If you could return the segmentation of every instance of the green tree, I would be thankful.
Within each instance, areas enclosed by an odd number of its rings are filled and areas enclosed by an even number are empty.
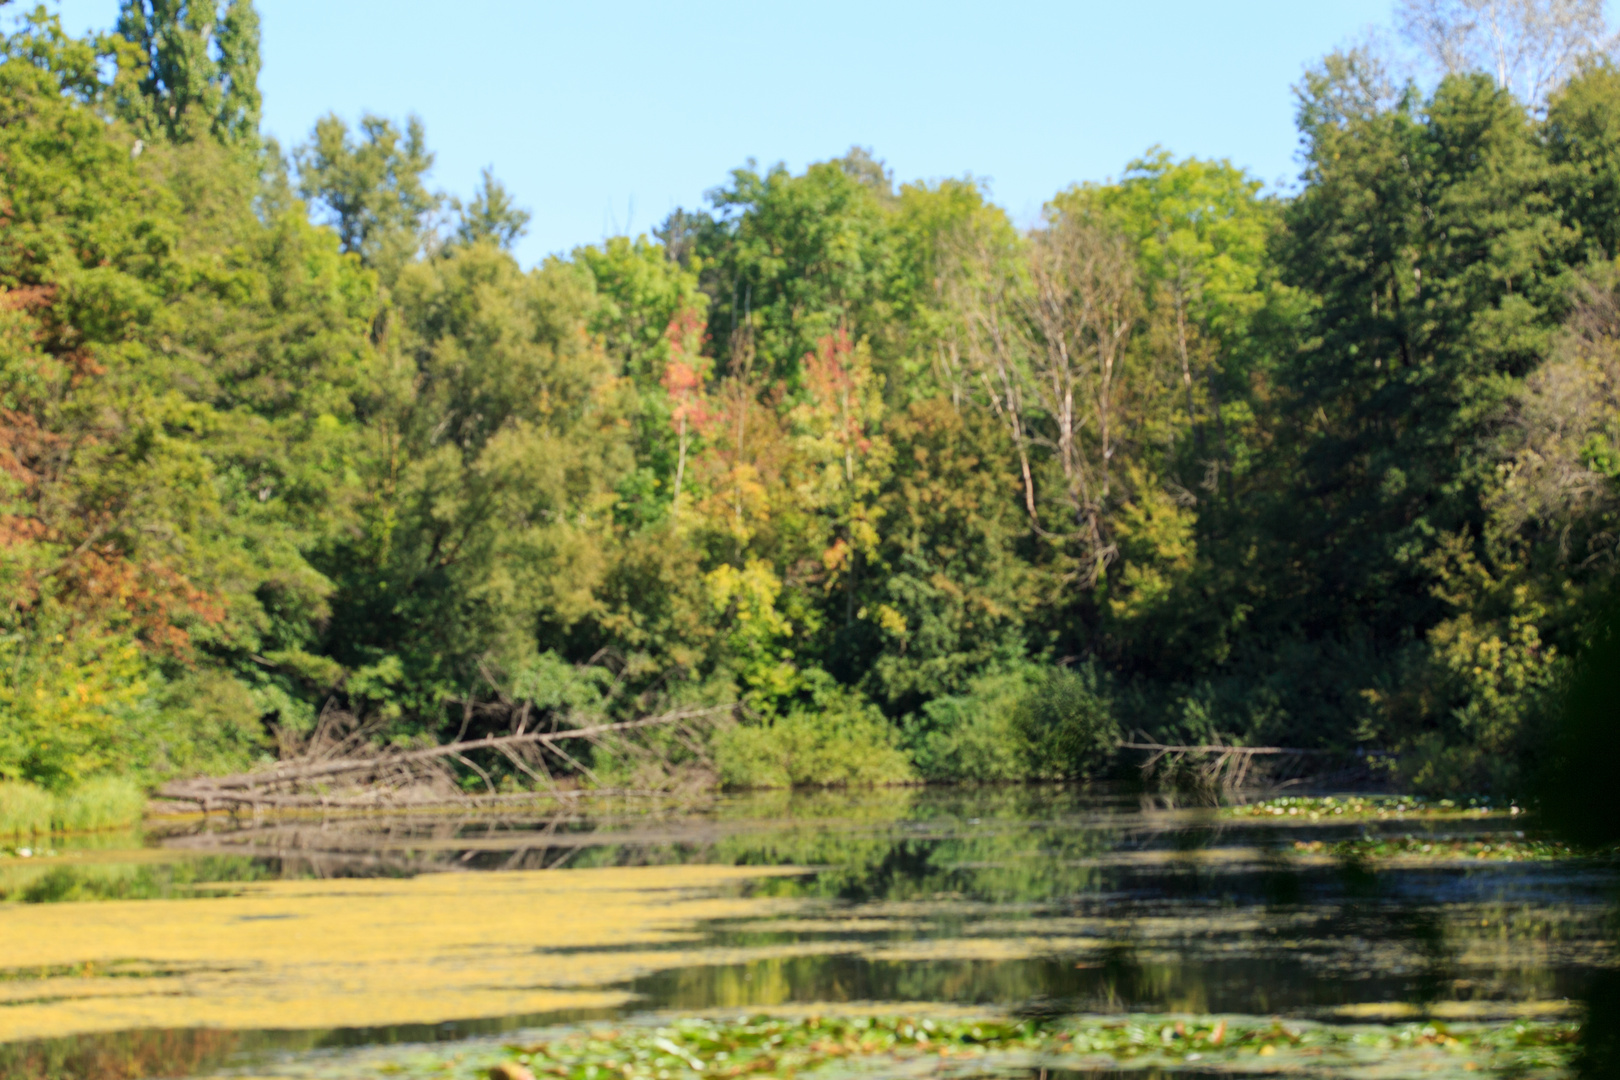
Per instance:
[[[1496,469],[1485,437],[1521,378],[1541,362],[1566,303],[1563,253],[1571,239],[1549,194],[1550,169],[1526,110],[1483,76],[1448,77],[1427,102],[1409,91],[1395,107],[1345,112],[1330,72],[1308,77],[1299,109],[1307,153],[1304,189],[1286,210],[1288,230],[1281,252],[1287,280],[1309,294],[1313,307],[1304,346],[1279,371],[1285,410],[1278,429],[1275,515],[1276,570],[1266,576],[1266,621],[1312,644],[1365,657],[1386,673],[1420,661],[1427,633],[1455,611],[1444,585],[1443,551],[1462,544],[1470,561],[1487,560],[1485,500]],[[1401,710],[1370,686],[1368,695],[1344,694],[1344,701],[1385,701],[1385,723]],[[1361,734],[1386,733],[1370,715]]]
[[[358,141],[342,119],[331,113],[316,123],[310,139],[295,151],[299,190],[305,199],[322,208],[340,237],[344,251],[358,254],[367,265],[378,269],[386,283],[392,281],[421,249],[429,231],[429,218],[443,199],[425,187],[423,178],[433,165],[433,154],[426,149],[425,130],[419,117],[408,117],[403,133],[388,119],[371,114],[362,116]]]
[[[291,722],[313,712],[301,672],[322,667],[305,652],[330,587],[305,557],[345,522],[360,397],[366,393],[376,283],[294,204],[256,200],[256,163],[213,139],[155,143],[137,155],[137,129],[112,119],[129,67],[102,81],[98,48],[124,62],[133,54],[117,41],[72,41],[54,20],[37,17],[4,43],[3,183],[10,223],[0,262],[6,325],[0,360],[6,392],[7,550],[8,697],[14,722],[77,727],[89,740],[69,754],[70,739],[47,739],[61,755],[3,768],[56,783],[111,766],[163,772],[243,759],[259,738],[261,716]]]
[[[1075,191],[1058,201],[1094,199],[1136,240],[1144,290],[1153,311],[1158,350],[1166,355],[1171,379],[1178,384],[1178,412],[1160,438],[1173,447],[1179,440],[1189,452],[1176,466],[1183,489],[1207,491],[1247,458],[1244,422],[1252,413],[1247,400],[1256,357],[1251,344],[1253,319],[1267,303],[1268,245],[1276,219],[1277,204],[1259,197],[1260,183],[1228,163],[1192,159],[1176,162],[1162,149],[1129,165],[1120,183]]]
[[[1620,255],[1620,72],[1607,60],[1590,66],[1575,77],[1550,102],[1544,130],[1549,154],[1553,164],[1552,189],[1567,225],[1577,232],[1588,257],[1607,261]]]
[[[1050,579],[1028,562],[1028,526],[1016,501],[1007,497],[1009,480],[1017,475],[1006,444],[988,415],[959,412],[946,398],[936,397],[916,402],[887,421],[884,429],[896,462],[877,498],[881,533],[871,566],[858,592],[858,624],[838,630],[838,661],[856,674],[874,698],[896,713],[909,713],[931,697],[962,693],[976,676],[1013,665],[1025,656],[1030,620]]]
[[[890,256],[884,209],[894,200],[889,176],[865,153],[855,149],[843,159],[815,164],[798,177],[779,164],[762,176],[751,166],[733,171],[731,184],[708,193],[718,214],[699,228],[696,255],[701,258],[704,287],[712,302],[710,321],[721,371],[746,370],[757,360],[771,377],[793,379],[799,362],[826,336],[841,328],[857,341],[868,333],[868,324],[884,316],[883,294]]]
[[[124,115],[150,138],[159,135],[174,141],[192,139],[205,132],[224,142],[257,149],[262,101],[257,83],[261,65],[259,18],[251,0],[226,0],[222,11],[220,0],[121,0],[116,31],[136,46],[144,58],[137,96],[128,96],[121,102]]]
[[[667,388],[672,347],[681,348],[681,335],[696,336],[689,360],[699,363],[708,297],[699,291],[697,275],[668,257],[664,246],[644,238],[617,237],[573,252],[573,263],[589,275],[596,298],[587,322],[636,396],[633,416],[636,469],[622,478],[618,513],[624,524],[633,529],[664,522],[673,505],[676,475],[680,470],[680,434],[674,411],[678,408]],[[698,436],[695,422],[687,433],[690,442]],[[694,368],[689,377],[699,379]]]
[[[607,359],[583,331],[591,302],[588,281],[556,260],[526,275],[509,255],[490,244],[458,247],[405,268],[393,290],[399,318],[389,341],[390,360],[401,367],[396,391],[370,428],[365,483],[372,496],[360,507],[360,538],[335,541],[321,561],[338,585],[322,645],[344,667],[369,673],[365,689],[351,683],[352,705],[434,728],[442,701],[489,683],[479,668],[515,670],[541,649],[541,627],[560,634],[595,610],[594,588],[607,561],[615,480],[631,466],[620,424],[621,404]]]
[[[486,167],[481,173],[480,188],[470,203],[464,206],[458,201],[452,201],[459,219],[456,230],[456,239],[462,243],[492,242],[504,249],[509,249],[526,232],[531,216],[529,212],[518,207],[503,184],[494,177],[492,169]]]

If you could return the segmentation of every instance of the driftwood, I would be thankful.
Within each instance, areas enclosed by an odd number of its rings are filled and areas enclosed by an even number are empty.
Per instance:
[[[546,765],[542,751],[547,751],[588,777],[595,776],[562,746],[569,742],[582,742],[647,756],[651,752],[624,739],[628,734],[654,727],[672,727],[683,746],[696,745],[685,725],[731,715],[732,706],[677,710],[629,721],[538,731],[523,731],[409,749],[379,747],[354,732],[323,747],[318,737],[304,754],[262,769],[220,777],[207,777],[171,782],[157,791],[160,797],[197,804],[205,811],[218,807],[244,807],[277,809],[465,804],[494,805],[545,798],[577,799],[588,795],[658,794],[650,790],[564,788]],[[540,786],[532,792],[499,793],[488,772],[469,756],[493,751]],[[457,782],[453,766],[459,764],[481,778],[487,790],[483,795],[467,794]]]
[[[1328,756],[1328,751],[1281,747],[1239,746],[1218,743],[1205,745],[1173,745],[1147,741],[1128,741],[1117,744],[1120,749],[1148,752],[1148,756],[1140,768],[1144,778],[1151,778],[1166,765],[1175,768],[1191,768],[1196,779],[1205,786],[1227,790],[1240,789],[1256,776],[1257,759],[1267,759],[1273,779],[1284,779],[1279,774],[1297,770],[1306,759]]]

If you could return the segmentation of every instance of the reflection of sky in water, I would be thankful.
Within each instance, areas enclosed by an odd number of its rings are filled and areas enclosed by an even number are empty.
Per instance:
[[[154,898],[155,905],[111,904],[134,924],[172,908],[201,940],[218,921],[215,964],[201,945],[169,968],[113,935],[97,955],[92,905],[23,905],[4,909],[67,943],[0,977],[0,1037],[210,1023],[241,1032],[267,1027],[307,1029],[300,1035],[240,1034],[196,1053],[198,1066],[255,1046],[460,1036],[534,1023],[546,1010],[649,1007],[697,1010],[850,1001],[919,1001],[1052,1010],[1222,1012],[1354,1020],[1425,1014],[1456,1019],[1558,1014],[1598,961],[1611,878],[1581,862],[1345,861],[1295,850],[1295,840],[1342,840],[1369,831],[1444,837],[1520,829],[1523,822],[1463,815],[1380,821],[1240,819],[1047,788],[911,791],[728,800],[686,816],[635,815],[540,822],[452,816],[194,826],[148,837],[149,847],[126,858],[92,850],[0,863],[0,892],[20,901]],[[321,929],[302,946],[310,961],[373,948],[398,970],[387,987],[345,993],[343,970],[296,967],[298,949],[277,951],[305,920]],[[480,874],[483,870],[597,869],[619,884],[597,893],[585,884],[597,874]],[[185,1005],[194,994],[235,1003],[210,1021]],[[737,875],[747,868],[814,867],[811,875]],[[233,946],[250,928],[266,942],[262,955]],[[444,927],[483,926],[478,943]],[[278,988],[280,976],[302,980],[303,992]],[[504,909],[534,913],[508,925]]]

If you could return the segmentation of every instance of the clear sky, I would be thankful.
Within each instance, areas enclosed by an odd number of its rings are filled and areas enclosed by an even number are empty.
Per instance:
[[[289,147],[305,137],[317,117],[332,110],[352,121],[367,110],[395,117],[420,113],[437,156],[434,185],[466,197],[489,164],[534,217],[519,253],[526,263],[617,232],[645,232],[678,206],[692,207],[748,158],[799,168],[861,144],[886,161],[900,181],[972,174],[990,180],[992,195],[1022,221],[1030,221],[1050,194],[1076,181],[1106,179],[1155,143],[1183,156],[1226,157],[1268,183],[1287,182],[1296,171],[1291,89],[1308,63],[1389,18],[1391,0],[1107,0],[898,3],[870,0],[685,4],[604,0],[561,4],[532,0],[259,0],[264,39],[265,129]],[[72,32],[113,25],[118,0],[61,0],[53,3]]]

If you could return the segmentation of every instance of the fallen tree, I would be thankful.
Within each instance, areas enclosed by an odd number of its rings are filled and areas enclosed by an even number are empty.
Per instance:
[[[612,788],[597,783],[599,777],[565,745],[576,742],[659,765],[662,754],[627,737],[652,728],[667,728],[680,746],[702,761],[707,757],[695,726],[730,719],[736,708],[728,705],[675,710],[627,721],[529,731],[522,725],[514,732],[428,746],[404,747],[373,743],[362,726],[346,731],[326,717],[300,752],[266,767],[232,775],[175,780],[158,789],[158,797],[197,804],[205,811],[229,807],[280,808],[419,806],[452,803],[530,801],[538,795],[574,800],[588,794],[648,795],[662,793],[668,788]],[[488,769],[479,765],[474,756],[496,755],[539,786],[532,791],[500,792]],[[483,782],[482,794],[464,789],[456,764]],[[571,771],[561,779],[553,772],[552,762],[564,763]],[[590,789],[577,786],[579,777],[594,782]]]
[[[1119,742],[1119,749],[1146,752],[1148,756],[1139,767],[1144,780],[1188,775],[1201,785],[1228,791],[1243,788],[1253,779],[1258,779],[1256,766],[1258,761],[1265,760],[1268,781],[1285,783],[1298,778],[1307,762],[1332,757],[1330,751],[1283,747],[1234,745],[1219,743],[1199,745],[1175,745],[1143,740]]]

